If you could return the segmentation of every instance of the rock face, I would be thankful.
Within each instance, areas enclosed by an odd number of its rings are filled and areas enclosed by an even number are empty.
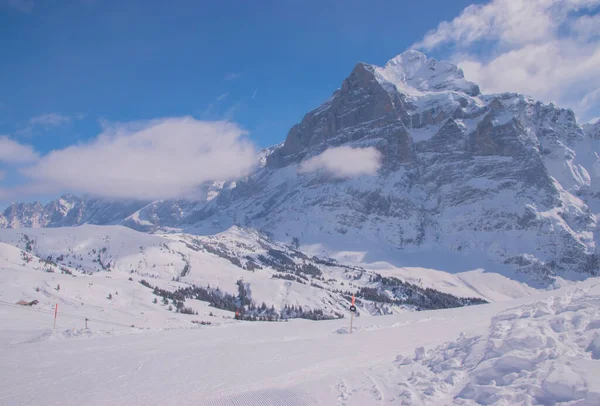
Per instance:
[[[540,286],[551,284],[556,275],[575,280],[598,272],[595,238],[597,234],[596,216],[600,211],[599,165],[600,137],[597,126],[578,126],[573,112],[517,94],[482,95],[477,85],[466,80],[457,66],[437,61],[415,51],[407,51],[381,67],[359,63],[328,100],[291,129],[284,143],[267,150],[261,157],[262,166],[244,180],[222,186],[214,199],[190,202],[121,203],[114,216],[94,214],[109,212],[97,208],[92,217],[88,208],[72,217],[78,221],[99,224],[117,223],[144,230],[179,229],[206,235],[236,225],[255,228],[283,242],[297,237],[301,244],[323,251],[353,251],[365,261],[388,260],[400,265],[433,267],[451,272],[479,268],[498,271]],[[344,145],[355,148],[375,147],[384,158],[377,175],[338,179],[323,170],[310,173],[298,172],[300,163],[330,148]],[[7,227],[63,225],[69,215],[49,221],[46,206],[9,207],[0,223]]]

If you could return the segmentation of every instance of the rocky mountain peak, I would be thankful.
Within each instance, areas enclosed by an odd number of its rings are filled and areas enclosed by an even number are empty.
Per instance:
[[[267,158],[267,165],[274,169],[298,163],[305,158],[319,153],[332,146],[349,145],[360,141],[361,145],[369,144],[380,148],[385,157],[390,157],[389,148],[396,149],[400,142],[403,162],[411,162],[409,141],[406,136],[408,129],[442,124],[448,118],[464,118],[473,114],[482,114],[482,103],[472,98],[480,95],[479,86],[465,79],[462,70],[450,63],[438,61],[414,50],[409,50],[393,58],[383,67],[359,62],[341,85],[326,102],[306,115],[300,123],[291,128],[282,147],[278,149]],[[383,142],[379,134],[370,141],[365,136],[367,128],[386,128],[386,133]]]
[[[282,147],[272,153],[267,159],[267,165],[271,167],[280,167],[299,162],[307,156],[321,152],[328,147],[342,145],[362,138],[362,134],[355,130],[359,127],[377,121],[382,125],[400,120],[408,123],[407,107],[404,100],[404,96],[396,92],[390,92],[386,90],[376,76],[377,67],[364,63],[358,63],[342,84],[324,104],[307,114],[300,123],[291,128]]]

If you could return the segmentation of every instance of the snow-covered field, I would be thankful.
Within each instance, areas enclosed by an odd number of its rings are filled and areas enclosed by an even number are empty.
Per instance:
[[[137,331],[133,335],[120,330],[108,336],[96,330],[66,329],[68,323],[59,325],[53,332],[49,326],[33,339],[6,341],[9,336],[25,338],[17,332],[51,323],[51,316],[29,310],[1,307],[3,344],[0,348],[0,404],[65,405],[147,405],[272,405],[495,404],[499,405],[568,403],[563,404],[600,405],[600,282],[594,279],[574,286],[511,301],[464,308],[424,312],[410,312],[389,316],[356,318],[354,334],[343,334],[348,328],[348,320],[320,321],[295,320],[285,323],[232,323],[193,329]]]
[[[452,274],[426,268],[398,268],[384,262],[356,263],[349,267],[318,264],[324,277],[303,283],[272,278],[277,271],[266,266],[250,273],[247,262],[275,248],[292,256],[293,250],[270,243],[241,229],[202,239],[186,235],[148,235],[120,227],[86,227],[26,230],[27,238],[19,230],[3,230],[0,234],[0,336],[0,405],[388,405],[468,405],[483,404],[506,405],[600,405],[600,280],[595,278],[542,292],[496,274],[474,269]],[[279,308],[286,305],[321,306],[344,311],[345,319],[322,321],[295,319],[284,322],[250,322],[234,320],[232,311],[220,310],[199,299],[184,301],[196,314],[177,313],[138,281],[143,278],[171,292],[178,287],[210,283],[234,294],[236,280],[241,277],[250,284],[253,298]],[[492,303],[444,310],[415,311],[412,307],[392,306],[392,315],[376,316],[365,300],[360,304],[360,317],[355,317],[353,334],[348,334],[350,319],[342,297],[334,292],[339,287],[375,286],[369,280],[375,273],[463,297],[481,297]],[[20,300],[40,302],[32,307],[15,304]],[[55,304],[59,313],[53,329]]]

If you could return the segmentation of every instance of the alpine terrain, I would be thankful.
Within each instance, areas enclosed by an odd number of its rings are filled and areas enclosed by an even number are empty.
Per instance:
[[[327,255],[344,251],[354,260],[369,262],[384,260],[399,266],[420,266],[456,272],[479,268],[498,272],[539,287],[552,285],[557,277],[578,280],[597,274],[599,265],[596,250],[597,214],[600,210],[597,173],[600,124],[580,126],[571,110],[540,102],[524,95],[510,93],[483,95],[476,84],[466,80],[461,70],[449,63],[436,61],[417,51],[408,51],[390,60],[384,67],[359,63],[330,98],[290,130],[285,142],[263,151],[254,173],[236,182],[214,182],[204,186],[204,197],[197,201],[122,202],[67,195],[47,204],[12,204],[0,218],[0,224],[6,228],[75,226],[83,224],[122,225],[144,232],[184,232],[207,236],[235,226],[254,229],[276,241],[288,243],[293,239],[312,252]],[[324,170],[302,171],[303,162],[335,147],[376,148],[383,158],[376,175],[341,177]]]
[[[261,151],[250,174],[241,179],[204,182],[195,200],[123,200],[67,194],[47,203],[13,203],[0,214],[0,404],[73,405],[389,405],[600,405],[600,260],[596,248],[600,210],[600,123],[579,125],[572,111],[516,93],[482,94],[478,85],[467,80],[459,67],[407,50],[381,67],[360,62],[327,100],[290,129],[284,142]],[[350,167],[335,163],[359,156]]]

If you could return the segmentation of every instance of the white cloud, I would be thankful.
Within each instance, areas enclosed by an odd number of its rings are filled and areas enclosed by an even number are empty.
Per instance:
[[[0,187],[0,202],[17,201],[21,201],[31,196],[51,195],[57,192],[56,188],[52,185],[43,184],[35,183],[29,184],[19,185],[15,187],[10,188],[6,188]]]
[[[600,14],[595,15],[584,15],[579,18],[573,22],[572,27],[573,31],[576,33],[584,40],[592,39],[592,38],[600,36]]]
[[[229,180],[245,176],[256,162],[254,146],[243,138],[245,132],[231,122],[202,122],[189,117],[155,120],[141,124],[136,123],[123,125],[113,124],[106,126],[103,133],[88,144],[76,145],[50,152],[33,165],[21,170],[35,184],[58,191],[68,191],[117,198],[158,199],[185,197],[193,198],[197,185],[209,180]]]
[[[343,146],[341,147],[329,148],[322,153],[303,162],[297,170],[301,173],[313,172],[319,170],[324,170],[335,177],[341,178],[358,176],[363,175],[374,175],[381,166],[381,154],[375,147],[361,148],[354,148]]]
[[[38,159],[38,155],[31,146],[20,143],[5,136],[0,136],[0,162],[16,164],[26,163],[34,161]]]
[[[58,127],[67,125],[71,123],[75,120],[79,120],[83,118],[84,114],[67,115],[56,113],[48,113],[30,118],[25,126],[17,131],[17,134],[22,135],[31,135],[39,129],[46,130],[53,127]]]
[[[600,113],[600,25],[599,0],[494,0],[484,5],[473,5],[464,9],[460,15],[450,22],[443,22],[412,47],[432,50],[443,47],[454,51],[450,58],[462,68],[467,78],[479,84],[483,92],[492,93],[507,91],[525,93],[546,102],[554,102],[562,106],[572,108],[581,118],[585,119]]]
[[[139,131],[158,124],[164,120],[159,119],[139,120],[126,122],[118,121],[113,121],[103,118],[98,119],[98,124],[100,125],[102,133],[110,134],[115,133],[131,133]]]

